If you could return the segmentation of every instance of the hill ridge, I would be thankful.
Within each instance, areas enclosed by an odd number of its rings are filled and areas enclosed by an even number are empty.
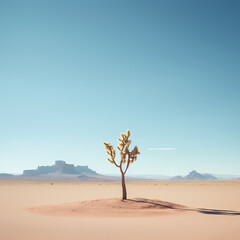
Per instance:
[[[171,180],[214,180],[218,179],[214,176],[210,174],[204,173],[199,173],[195,170],[192,171],[187,175],[183,177],[181,176],[176,176],[170,179]]]

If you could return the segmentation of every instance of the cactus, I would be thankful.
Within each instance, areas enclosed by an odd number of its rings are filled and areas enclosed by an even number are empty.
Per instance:
[[[115,160],[116,154],[116,152],[111,144],[103,142],[104,146],[105,144],[106,151],[109,156],[108,161],[112,164],[113,164],[120,169],[122,181],[122,200],[126,200],[127,198],[127,194],[125,180],[125,175],[129,167],[129,165],[137,160],[137,155],[140,154],[140,153],[137,146],[134,147],[132,151],[129,151],[129,147],[131,143],[131,140],[129,140],[130,135],[130,131],[128,130],[127,129],[126,133],[121,133],[120,138],[118,138],[119,143],[117,147],[117,148],[120,152],[120,162],[118,165]],[[124,170],[124,164],[126,164]]]

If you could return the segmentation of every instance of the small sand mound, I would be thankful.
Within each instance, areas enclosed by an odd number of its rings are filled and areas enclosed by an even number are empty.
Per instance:
[[[130,217],[143,216],[141,217],[150,216],[157,216],[165,214],[173,214],[179,212],[187,207],[173,203],[158,200],[154,200],[142,198],[135,198],[122,201],[121,199],[106,199],[92,200],[80,202],[67,203],[58,205],[38,206],[33,207],[26,209],[29,211],[35,213],[52,216],[80,217]]]

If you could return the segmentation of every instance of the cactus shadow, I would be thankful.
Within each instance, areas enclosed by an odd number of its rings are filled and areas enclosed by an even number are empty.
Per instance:
[[[240,212],[238,211],[227,210],[211,209],[199,208],[195,210],[199,212],[199,213],[213,215],[230,215],[235,216],[239,215],[240,217]]]
[[[216,209],[198,208],[190,208],[176,204],[174,204],[167,202],[159,203],[154,201],[148,200],[141,200],[129,199],[126,201],[130,201],[138,203],[143,203],[150,204],[151,208],[171,209],[180,211],[191,212],[197,212],[202,214],[215,215],[221,215],[236,216],[240,216],[240,211],[226,210],[220,209]]]

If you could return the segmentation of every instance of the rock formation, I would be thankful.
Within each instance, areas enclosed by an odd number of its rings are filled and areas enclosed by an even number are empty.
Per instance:
[[[188,175],[184,177],[180,176],[176,176],[170,179],[173,180],[213,180],[217,179],[217,178],[210,174],[203,174],[196,172],[198,171],[192,170],[194,171],[191,171]]]
[[[88,168],[88,166],[76,166],[75,168],[74,164],[68,164],[64,161],[60,160],[56,160],[54,165],[50,166],[39,166],[37,169],[33,170],[24,170],[23,172],[23,176],[29,176],[29,177],[45,175],[50,175],[54,174],[54,175],[58,174],[59,175],[64,174],[83,175],[87,176],[88,175],[98,175],[96,172]]]

